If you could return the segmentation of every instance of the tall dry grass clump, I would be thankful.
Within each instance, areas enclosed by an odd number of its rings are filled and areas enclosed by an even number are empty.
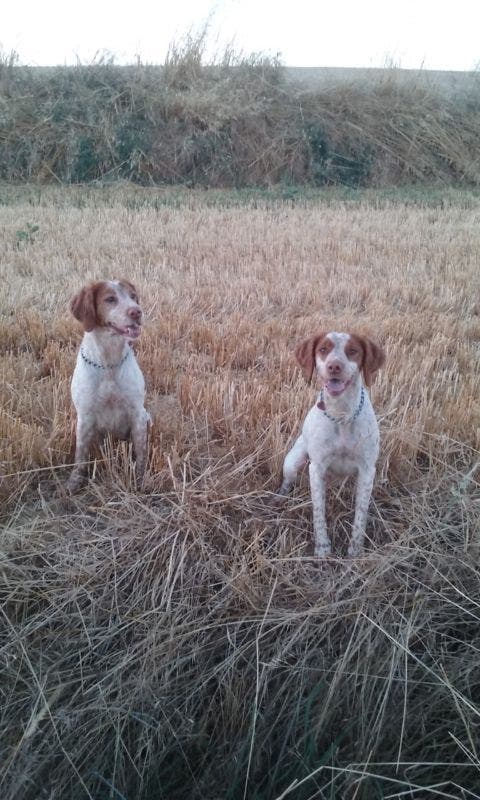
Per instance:
[[[119,188],[1,188],[0,348],[3,527],[0,548],[0,787],[4,800],[203,798],[235,800],[417,798],[471,798],[479,795],[479,492],[479,415],[478,198],[464,191],[405,202],[368,192],[346,201],[333,194],[279,201],[270,196]],[[312,558],[311,506],[306,475],[284,508],[271,508],[268,493],[277,487],[282,458],[313,398],[292,359],[297,340],[321,327],[367,331],[387,348],[387,364],[372,392],[381,427],[382,450],[367,530],[367,554],[356,561],[344,559],[353,513],[351,485],[331,487],[329,521],[337,557],[321,563]],[[62,488],[69,469],[73,422],[68,386],[81,333],[67,309],[70,296],[88,279],[125,275],[137,284],[148,319],[137,353],[147,380],[147,405],[154,419],[147,488],[136,493],[127,446],[106,441],[92,465],[93,480],[77,497],[68,498]]]
[[[213,61],[206,58],[206,34],[206,30],[172,47],[163,66],[142,65],[119,67],[109,58],[91,65],[34,69],[18,65],[14,57],[4,57],[0,67],[0,177],[10,180],[73,182],[126,178],[146,185],[162,183],[222,187],[269,186],[280,182],[286,184],[373,186],[436,182],[477,185],[480,175],[477,141],[480,124],[480,76],[469,75],[462,90],[447,91],[442,83],[424,79],[423,74],[389,69],[360,80],[340,74],[337,80],[315,86],[293,79],[275,58],[241,55],[229,50]]]

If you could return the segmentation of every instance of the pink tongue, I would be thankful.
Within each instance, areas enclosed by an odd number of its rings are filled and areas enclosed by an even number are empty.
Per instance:
[[[128,333],[131,338],[136,338],[140,335],[141,329],[138,325],[137,327],[131,327]]]
[[[345,382],[338,380],[329,380],[326,384],[326,388],[330,395],[339,395],[344,391],[345,387]]]

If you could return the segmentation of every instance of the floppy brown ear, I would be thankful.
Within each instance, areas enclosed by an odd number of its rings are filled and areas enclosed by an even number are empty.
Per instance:
[[[295,355],[298,362],[301,367],[307,383],[311,382],[315,368],[315,352],[318,342],[323,338],[325,334],[321,333],[304,341],[298,345],[295,351]]]
[[[95,301],[95,297],[96,285],[90,285],[82,289],[79,293],[74,296],[70,302],[70,309],[74,317],[83,324],[84,330],[88,332],[93,330],[97,324],[97,317]]]
[[[365,337],[359,337],[362,343],[364,350],[364,356],[361,368],[364,376],[364,380],[367,387],[371,386],[375,379],[377,371],[382,367],[385,361],[385,354],[383,349],[371,340]]]

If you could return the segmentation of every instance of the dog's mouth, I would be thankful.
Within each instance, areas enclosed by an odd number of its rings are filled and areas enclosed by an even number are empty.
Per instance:
[[[117,334],[123,336],[128,339],[135,339],[139,337],[141,333],[141,323],[135,322],[127,326],[117,326],[110,322],[109,327]]]
[[[343,381],[337,378],[331,378],[325,383],[325,387],[327,391],[330,395],[335,397],[340,395],[344,392],[347,387],[349,382]]]

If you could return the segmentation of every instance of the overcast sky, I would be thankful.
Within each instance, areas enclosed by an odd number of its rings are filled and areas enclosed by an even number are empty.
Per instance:
[[[198,30],[209,17],[211,50],[219,50],[233,40],[236,49],[246,52],[279,53],[284,64],[291,66],[375,67],[393,63],[404,68],[471,70],[480,65],[480,0],[312,0],[194,0],[131,0],[84,0],[80,3],[52,0],[4,0],[1,14],[0,46],[5,55],[15,49],[22,63],[46,65],[81,62],[87,63],[100,51],[113,53],[119,63],[132,62],[138,56],[148,63],[162,63],[170,42],[179,38],[190,29]]]

